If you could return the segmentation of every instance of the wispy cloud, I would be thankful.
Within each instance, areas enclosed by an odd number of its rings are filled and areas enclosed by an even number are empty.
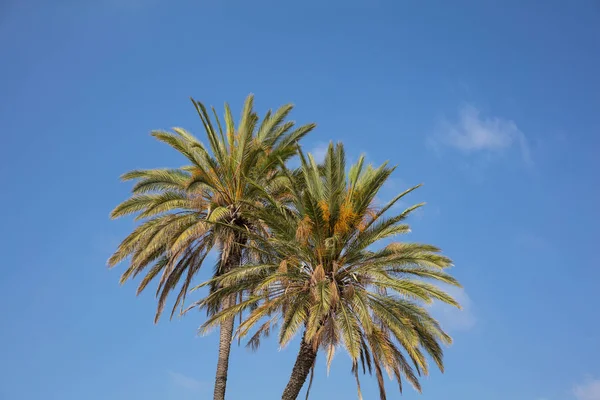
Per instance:
[[[454,298],[462,306],[462,310],[440,302],[435,302],[431,307],[431,313],[440,323],[444,329],[451,332],[466,331],[471,330],[476,324],[477,320],[473,310],[472,301],[470,297],[464,289],[450,286],[441,287]]]
[[[542,237],[536,234],[528,233],[521,233],[516,236],[515,241],[517,245],[523,248],[528,250],[541,251],[546,251],[551,248],[550,244]]]
[[[600,379],[596,379],[588,378],[583,383],[575,385],[573,389],[573,394],[577,400],[600,400]]]
[[[484,153],[500,153],[516,147],[520,152],[523,160],[527,165],[532,163],[531,157],[525,134],[519,129],[514,121],[498,117],[486,117],[473,105],[467,104],[459,109],[458,117],[455,121],[443,120],[437,133],[429,140],[437,147],[443,146],[455,149],[467,154]]]
[[[310,152],[317,163],[319,163],[323,162],[327,153],[329,144],[321,142],[322,143],[318,143],[315,147],[314,146]]]
[[[179,388],[188,390],[193,391],[197,391],[201,390],[204,386],[202,382],[198,380],[177,372],[169,371],[168,374],[172,384]]]

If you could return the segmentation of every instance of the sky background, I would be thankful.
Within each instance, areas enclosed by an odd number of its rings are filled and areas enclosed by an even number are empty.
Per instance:
[[[259,113],[289,102],[297,105],[292,117],[301,123],[318,122],[318,127],[304,142],[306,149],[321,154],[329,140],[343,140],[351,158],[364,151],[375,164],[388,160],[399,167],[381,195],[388,198],[416,183],[425,182],[406,202],[429,202],[412,220],[413,233],[405,239],[438,244],[456,263],[452,272],[466,287],[454,293],[466,306],[462,313],[435,306],[433,310],[456,341],[446,352],[446,374],[434,373],[423,381],[423,396],[406,387],[404,400],[600,400],[600,272],[598,268],[600,172],[600,3],[596,1],[452,1],[400,2],[359,0],[322,2],[163,0],[30,1],[0,0],[0,164],[2,221],[0,225],[0,400],[182,400],[211,398],[218,335],[196,336],[204,315],[194,311],[183,318],[153,324],[154,300],[152,291],[135,298],[135,284],[117,285],[124,264],[108,271],[105,262],[120,240],[135,226],[131,219],[109,221],[109,211],[128,196],[129,185],[119,182],[118,176],[129,169],[177,166],[184,162],[173,150],[149,137],[150,130],[181,126],[201,135],[201,125],[189,100],[191,96],[220,108],[228,100],[238,115],[246,94],[254,92]],[[287,382],[297,351],[297,340],[281,351],[271,339],[256,353],[233,346],[228,387],[228,399],[276,399]],[[356,398],[348,355],[338,351],[328,377],[320,358],[311,398]],[[365,399],[377,398],[375,378],[362,378]],[[392,382],[388,383],[389,399],[401,398]],[[210,262],[198,279],[206,278],[212,269]]]

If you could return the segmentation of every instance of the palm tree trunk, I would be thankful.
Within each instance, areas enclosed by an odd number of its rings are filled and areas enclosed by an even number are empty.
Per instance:
[[[234,317],[230,317],[222,322],[220,326],[220,332],[218,358],[214,391],[214,400],[224,400],[225,396],[227,378],[229,357],[231,345],[234,323]],[[233,295],[224,300],[222,307],[224,309],[234,305],[235,303],[235,295]]]
[[[299,352],[289,381],[282,395],[282,400],[296,400],[303,385],[316,359],[317,353],[313,348],[313,346],[305,341],[303,336]]]
[[[214,400],[224,400],[225,398],[229,358],[233,333],[235,315],[221,322],[220,329],[219,348],[214,390]],[[244,242],[244,238],[236,235],[232,246],[223,265],[223,273],[229,272],[232,269],[240,266],[242,257],[242,248],[241,246]],[[226,309],[236,304],[236,295],[232,294],[223,301],[220,309]]]

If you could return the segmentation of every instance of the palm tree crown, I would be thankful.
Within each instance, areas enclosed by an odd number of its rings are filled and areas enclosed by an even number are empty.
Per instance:
[[[294,106],[286,105],[273,112],[269,111],[261,122],[253,109],[253,96],[249,95],[245,102],[239,123],[236,127],[229,106],[225,104],[224,125],[213,108],[214,122],[203,103],[192,100],[201,120],[208,139],[208,147],[184,129],[173,127],[173,132],[155,131],[151,135],[175,149],[187,159],[188,165],[175,169],[134,170],[123,175],[122,180],[135,180],[131,197],[116,207],[110,215],[114,218],[137,213],[136,220],[143,220],[121,243],[108,262],[111,267],[129,257],[129,268],[122,274],[121,283],[145,272],[137,291],[142,292],[152,280],[160,276],[157,289],[158,304],[155,321],[160,317],[169,294],[179,286],[179,291],[173,306],[171,316],[184,301],[192,280],[209,252],[216,246],[221,252],[214,276],[222,274],[252,258],[251,241],[245,232],[259,232],[263,227],[246,210],[257,204],[264,192],[279,199],[284,195],[280,165],[295,154],[298,141],[314,128],[314,123],[297,127],[294,122],[285,120]],[[221,341],[224,353],[219,357],[227,359],[230,341],[225,337]],[[234,304],[236,299],[228,299],[227,306]],[[231,318],[228,322],[231,330],[234,322]],[[221,393],[218,397],[224,396],[224,382]]]
[[[451,339],[422,305],[437,300],[459,307],[457,301],[431,282],[438,282],[458,286],[458,282],[444,271],[452,262],[433,245],[396,242],[383,245],[385,239],[410,231],[404,221],[410,212],[423,205],[418,204],[391,218],[384,215],[404,196],[420,186],[414,187],[400,194],[380,209],[374,207],[375,196],[393,170],[385,164],[377,168],[365,166],[363,157],[346,173],[343,145],[330,145],[323,165],[319,166],[309,154],[307,159],[300,153],[302,164],[300,174],[287,173],[289,190],[294,195],[290,206],[285,206],[276,198],[265,193],[270,205],[254,212],[270,228],[268,241],[257,239],[261,249],[271,255],[259,263],[225,273],[217,279],[221,287],[198,304],[205,307],[225,296],[245,290],[244,300],[214,315],[202,327],[207,330],[221,321],[244,310],[249,310],[236,333],[243,338],[259,323],[258,329],[249,342],[255,345],[262,334],[271,330],[275,323],[280,322],[279,341],[284,347],[298,331],[304,331],[299,355],[283,399],[295,399],[306,378],[309,369],[313,367],[318,349],[325,350],[328,367],[338,345],[343,346],[350,356],[361,399],[358,366],[362,365],[363,372],[375,370],[382,400],[386,398],[382,370],[397,380],[402,391],[402,377],[420,391],[418,376],[429,372],[427,356],[443,371],[442,344],[451,344]]]

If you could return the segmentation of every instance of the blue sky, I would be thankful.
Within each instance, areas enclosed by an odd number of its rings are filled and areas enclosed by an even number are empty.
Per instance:
[[[597,248],[599,238],[600,62],[600,7],[596,1],[463,1],[399,2],[356,0],[323,4],[312,0],[284,6],[281,2],[125,0],[69,1],[4,1],[0,4],[0,120],[2,127],[0,153],[3,261],[0,282],[0,400],[210,399],[218,335],[195,336],[203,316],[198,313],[153,325],[154,300],[151,292],[135,298],[135,284],[117,285],[123,266],[108,271],[104,263],[119,241],[134,225],[131,220],[109,221],[109,210],[128,195],[128,186],[117,181],[120,174],[130,169],[180,165],[182,159],[148,135],[150,130],[182,126],[200,134],[201,126],[188,99],[190,95],[220,108],[228,100],[237,111],[246,95],[253,91],[259,112],[291,101],[297,105],[293,117],[300,122],[315,121],[320,125],[304,144],[318,154],[329,140],[343,140],[353,158],[364,151],[373,162],[391,161],[399,167],[381,196],[391,196],[412,184],[426,183],[408,200],[429,202],[423,212],[413,217],[411,239],[438,244],[455,260],[454,272],[466,289],[455,293],[466,307],[459,313],[435,306],[433,311],[456,339],[446,353],[447,372],[425,378],[423,396],[407,388],[403,398],[430,400],[600,400],[599,279]],[[278,399],[293,366],[297,342],[280,351],[272,339],[257,353],[233,347],[228,390],[229,399]],[[356,397],[347,355],[338,352],[329,377],[320,363],[313,388],[314,399]],[[376,397],[375,379],[362,379],[366,399]],[[400,398],[390,381],[389,399]]]

